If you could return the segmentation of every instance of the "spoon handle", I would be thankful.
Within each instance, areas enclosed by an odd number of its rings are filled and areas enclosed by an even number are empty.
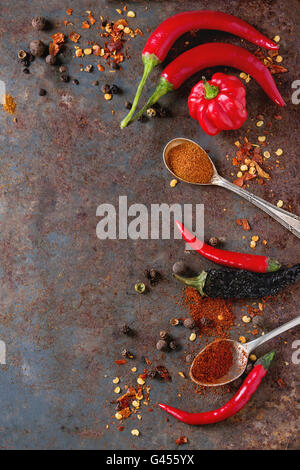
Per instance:
[[[261,198],[241,188],[234,184],[219,176],[213,180],[213,184],[219,185],[236,193],[264,211],[280,223],[290,231],[296,236],[300,238],[300,217],[282,209],[278,208]]]
[[[271,339],[279,335],[287,330],[296,326],[300,324],[300,316],[297,316],[297,317],[290,321],[282,325],[268,333],[246,344],[245,343],[245,348],[249,354],[257,347],[262,344]]]

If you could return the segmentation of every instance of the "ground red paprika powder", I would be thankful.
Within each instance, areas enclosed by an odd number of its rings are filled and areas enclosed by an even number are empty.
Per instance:
[[[170,149],[168,153],[168,164],[173,173],[180,178],[186,181],[194,183],[209,183],[213,174],[213,167],[206,153],[197,145],[191,142],[185,142]]]
[[[223,340],[219,340],[212,343],[206,347],[204,351],[195,358],[191,368],[191,373],[195,379],[203,383],[215,383],[219,379],[226,375],[230,369],[233,363],[233,353],[231,343]]]
[[[188,287],[183,289],[182,303],[187,309],[190,315],[193,319],[200,332],[208,336],[227,337],[230,329],[234,324],[234,316],[231,307],[231,301],[218,298],[202,297],[196,289],[192,287]]]

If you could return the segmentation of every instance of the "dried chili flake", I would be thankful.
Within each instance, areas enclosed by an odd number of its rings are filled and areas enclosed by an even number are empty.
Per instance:
[[[165,380],[166,381],[171,381],[172,379],[170,374],[169,373],[169,372],[165,366],[157,366],[156,369],[161,379]]]
[[[77,43],[81,36],[80,34],[72,31],[69,35],[69,39],[74,42]]]
[[[89,25],[88,21],[83,21],[82,24],[82,28],[85,29],[89,29],[90,27],[90,23]]]
[[[249,231],[250,229],[250,225],[247,219],[236,219],[236,223],[237,225],[242,227],[244,229],[242,230]]]
[[[97,64],[97,66],[98,70],[102,72],[103,71],[105,71],[105,69],[103,65],[99,64]]]
[[[59,44],[55,43],[53,43],[53,42],[49,44],[49,54],[55,56],[58,54],[61,48]]]
[[[52,40],[53,38],[53,43],[57,44],[61,44],[65,41],[65,37],[63,33],[58,32],[51,36]]]
[[[95,19],[92,15],[90,11],[88,13],[88,19],[91,25],[94,25],[96,21]]]
[[[188,441],[188,439],[184,436],[180,436],[180,437],[176,439],[176,444],[178,445],[182,445],[187,443]]]
[[[66,14],[70,16],[71,14],[72,16],[73,11],[73,10],[74,9],[70,8],[66,10]]]
[[[124,359],[119,359],[121,360],[115,360],[115,363],[119,365],[123,365],[127,363],[128,362]]]

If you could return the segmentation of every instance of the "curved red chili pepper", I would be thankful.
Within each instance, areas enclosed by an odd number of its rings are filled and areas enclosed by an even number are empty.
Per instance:
[[[176,225],[184,240],[191,245],[193,249],[206,258],[220,265],[251,271],[264,273],[277,271],[281,266],[279,262],[275,259],[269,258],[265,256],[235,252],[218,249],[201,241],[187,229],[184,226],[180,221],[176,221]]]
[[[243,408],[257,389],[262,379],[266,374],[275,353],[274,352],[270,352],[259,359],[255,364],[255,365],[248,375],[240,388],[234,396],[224,405],[222,407],[212,411],[207,412],[193,413],[188,412],[159,403],[159,406],[167,412],[179,420],[187,424],[196,425],[210,424],[219,422],[229,418],[234,415]]]
[[[133,122],[141,116],[148,108],[159,100],[165,94],[180,87],[185,80],[197,72],[203,69],[221,65],[233,67],[241,70],[252,76],[261,86],[269,97],[280,106],[284,106],[285,103],[268,68],[255,56],[243,48],[229,44],[223,43],[207,43],[188,50],[179,56],[166,67],[161,74],[158,86],[144,107],[132,118],[131,122]]]
[[[144,71],[143,76],[139,85],[130,111],[121,123],[121,128],[126,127],[134,113],[147,79],[153,68],[163,61],[175,41],[183,34],[192,30],[210,29],[224,31],[241,37],[261,47],[268,49],[278,49],[278,45],[260,33],[253,27],[246,22],[233,15],[217,11],[203,10],[197,11],[190,11],[177,14],[165,20],[156,28],[147,41],[142,53],[142,58],[144,65]]]

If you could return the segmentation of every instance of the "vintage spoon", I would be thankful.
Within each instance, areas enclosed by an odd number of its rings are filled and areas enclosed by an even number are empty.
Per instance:
[[[226,339],[221,341],[227,341],[231,343],[233,351],[233,365],[227,374],[219,379],[214,383],[204,383],[197,380],[193,375],[192,371],[195,359],[207,348],[213,343],[220,340],[216,340],[210,343],[202,350],[196,356],[190,368],[190,372],[189,374],[192,380],[199,385],[210,386],[217,386],[229,383],[241,376],[246,367],[250,353],[257,347],[262,344],[287,330],[300,324],[300,316],[299,316],[266,334],[246,344],[242,344],[236,341]]]
[[[173,173],[169,166],[168,157],[169,150],[174,147],[185,142],[191,142],[198,146],[206,153],[199,144],[189,139],[181,138],[177,138],[168,142],[163,151],[163,157],[166,168],[170,171],[172,175],[184,182],[192,184],[205,185],[219,185],[236,193],[261,209],[280,223],[295,235],[300,238],[300,217],[282,209],[280,209],[259,197],[247,191],[228,181],[219,175],[212,161],[209,156],[214,172],[210,182],[205,184],[193,183],[184,180]]]

